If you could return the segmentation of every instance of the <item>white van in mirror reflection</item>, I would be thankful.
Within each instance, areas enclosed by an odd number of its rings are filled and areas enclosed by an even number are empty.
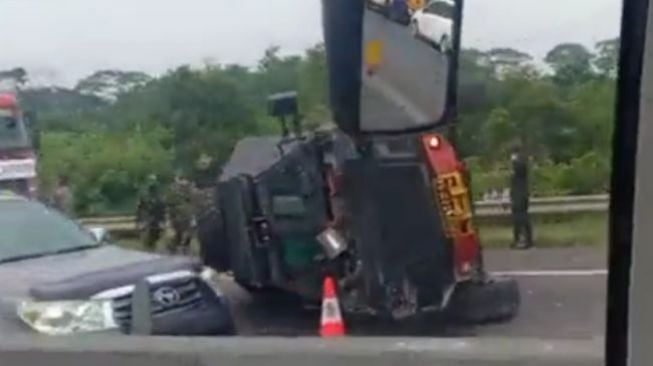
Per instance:
[[[451,51],[453,26],[453,19],[455,6],[452,0],[435,0],[428,3],[428,5],[422,9],[415,12],[412,17],[411,24],[413,35],[430,43],[443,53]]]

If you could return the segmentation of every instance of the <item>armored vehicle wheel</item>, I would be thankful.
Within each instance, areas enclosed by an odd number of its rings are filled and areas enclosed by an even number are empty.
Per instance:
[[[452,298],[447,311],[447,318],[457,323],[470,324],[481,324],[506,321],[513,319],[518,313],[520,305],[520,293],[518,283],[512,279],[489,278],[483,281],[472,281],[460,284]]]

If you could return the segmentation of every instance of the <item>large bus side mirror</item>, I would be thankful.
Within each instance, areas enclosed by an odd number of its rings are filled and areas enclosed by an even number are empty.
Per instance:
[[[410,6],[404,1],[381,2],[370,0],[323,0],[323,20],[329,77],[331,104],[334,120],[341,130],[350,135],[399,133],[432,129],[436,126],[454,121],[455,115],[458,55],[460,47],[462,12],[462,0],[434,0],[424,3],[422,8]]]

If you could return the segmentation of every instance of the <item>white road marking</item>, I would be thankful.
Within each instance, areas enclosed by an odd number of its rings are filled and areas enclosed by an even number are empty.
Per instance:
[[[492,274],[496,276],[517,277],[580,277],[603,276],[608,276],[608,270],[604,269],[594,269],[592,270],[546,270],[524,271],[510,271],[492,272]]]

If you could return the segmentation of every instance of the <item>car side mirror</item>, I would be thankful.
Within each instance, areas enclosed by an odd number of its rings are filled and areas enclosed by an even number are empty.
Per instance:
[[[91,227],[87,229],[90,233],[98,243],[104,244],[109,242],[110,240],[110,235],[109,231],[105,228],[101,227]]]

